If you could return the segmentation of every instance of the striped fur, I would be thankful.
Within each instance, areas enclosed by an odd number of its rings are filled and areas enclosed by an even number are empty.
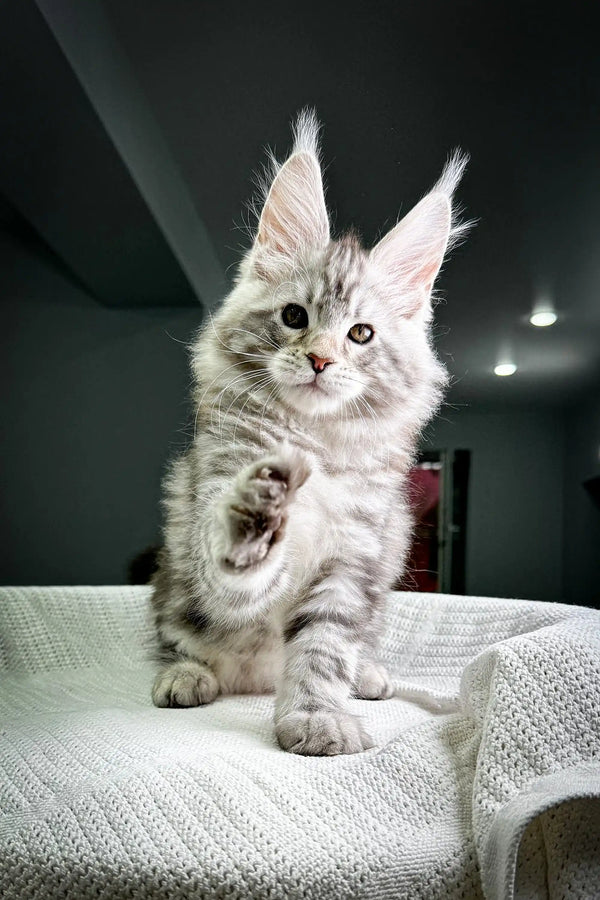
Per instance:
[[[163,657],[152,695],[157,706],[191,706],[209,702],[220,693],[276,691],[275,726],[280,746],[292,752],[318,755],[357,752],[370,746],[372,741],[346,707],[350,695],[379,700],[392,694],[388,677],[376,660],[385,596],[402,567],[410,539],[410,517],[405,498],[406,477],[420,430],[438,406],[446,377],[431,348],[428,330],[431,286],[452,232],[450,197],[464,163],[456,160],[404,229],[398,226],[370,253],[353,234],[330,240],[317,153],[315,117],[304,113],[296,127],[296,145],[287,163],[274,169],[254,244],[242,263],[237,285],[194,342],[192,358],[196,411],[194,440],[185,454],[175,461],[165,482],[165,543],[155,580],[153,602]],[[306,310],[307,326],[296,329],[283,324],[283,309],[293,303]],[[348,337],[354,324],[368,324],[375,334],[367,344],[357,344]],[[332,362],[316,373],[309,354]]]

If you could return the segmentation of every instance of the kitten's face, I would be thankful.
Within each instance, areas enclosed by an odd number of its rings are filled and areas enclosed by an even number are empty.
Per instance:
[[[278,386],[280,395],[291,406],[307,414],[337,413],[345,404],[358,403],[368,384],[369,357],[373,357],[376,338],[374,326],[366,320],[373,318],[364,312],[360,322],[344,308],[347,304],[340,304],[337,308],[330,306],[327,299],[314,297],[278,306],[280,323],[280,350],[272,356],[269,367]],[[351,335],[364,342],[359,344]]]
[[[270,357],[268,367],[278,388],[278,393],[288,405],[308,415],[362,414],[367,406],[376,405],[389,391],[389,377],[399,378],[398,361],[392,347],[400,340],[391,316],[385,315],[367,255],[352,236],[330,245],[321,264],[310,279],[307,272],[297,281],[290,280],[275,291],[272,313],[266,326],[270,339],[278,348]]]
[[[263,282],[259,295],[243,317],[233,313],[230,328],[223,331],[224,343],[255,369],[257,389],[280,399],[289,407],[307,416],[335,416],[339,418],[360,418],[368,411],[376,411],[402,401],[418,374],[419,364],[430,358],[424,330],[389,304],[380,274],[354,236],[348,235],[271,283]],[[265,382],[259,387],[261,371],[265,376]]]

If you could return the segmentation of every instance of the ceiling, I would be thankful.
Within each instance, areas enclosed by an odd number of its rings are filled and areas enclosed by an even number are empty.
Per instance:
[[[436,317],[436,343],[454,378],[452,402],[568,404],[600,384],[600,69],[593,4],[434,2],[255,3],[134,0],[6,1],[0,5],[0,19],[10,17],[11,71],[3,54],[3,90],[20,101],[0,110],[11,117],[12,151],[1,162],[0,189],[101,302],[140,302],[139,291],[114,288],[123,272],[117,225],[125,220],[138,228],[126,281],[143,272],[157,286],[151,302],[216,304],[248,239],[240,227],[267,144],[282,155],[290,148],[289,121],[303,105],[315,106],[322,123],[328,201],[338,233],[354,225],[369,245],[434,183],[451,148],[462,146],[472,157],[458,199],[479,223],[446,266],[438,284],[442,298]],[[35,146],[79,147],[82,133],[91,134],[89,147],[78,149],[79,172],[61,173],[62,198],[72,217],[48,223],[48,185],[56,173],[47,167],[34,180],[45,201],[25,190],[19,143],[31,146],[31,130],[21,126],[29,118],[47,123]],[[535,330],[527,317],[541,294],[552,299],[559,317],[554,327]],[[519,370],[508,379],[491,373],[502,349],[511,354]],[[110,287],[97,281],[106,269],[107,240],[115,263]],[[77,205],[85,183],[96,184],[96,199]],[[28,158],[27,172],[41,165],[39,158]],[[94,231],[88,218],[103,224]]]

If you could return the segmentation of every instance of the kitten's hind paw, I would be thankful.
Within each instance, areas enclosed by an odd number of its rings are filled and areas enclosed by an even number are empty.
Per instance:
[[[296,754],[314,756],[329,756],[355,753],[370,749],[374,746],[373,740],[363,729],[358,718],[349,714],[333,712],[326,709],[313,712],[292,712],[281,717],[276,723],[276,733],[279,744],[283,749]]]
[[[190,707],[208,704],[214,700],[218,694],[219,688],[216,677],[210,668],[205,664],[192,660],[182,660],[174,663],[164,670],[156,677],[152,690],[152,697],[154,704],[158,707],[169,707],[173,708]]]
[[[281,540],[284,534],[288,507],[296,491],[306,480],[311,472],[306,458],[298,451],[287,449],[278,454],[262,458],[244,469],[238,478],[232,492],[226,498],[225,513],[229,544],[225,558],[227,564],[237,569],[242,570],[265,559],[272,545]]]

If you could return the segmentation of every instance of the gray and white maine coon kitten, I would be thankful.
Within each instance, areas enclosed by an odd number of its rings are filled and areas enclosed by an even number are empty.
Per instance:
[[[438,407],[447,375],[431,349],[431,289],[448,247],[466,228],[453,222],[451,199],[467,160],[455,152],[436,186],[369,252],[353,233],[331,240],[318,155],[318,123],[310,111],[297,117],[293,152],[282,166],[275,164],[253,245],[242,261],[235,286],[193,345],[195,436],[189,449],[174,463],[166,480],[166,525],[153,599],[162,663],[151,694],[158,707],[191,707],[212,702],[219,694],[275,692],[275,733],[282,749],[309,756],[354,753],[374,746],[357,717],[348,712],[348,698],[385,699],[394,693],[388,675],[376,658],[387,593],[401,570],[410,543],[411,524],[405,485],[420,431]]]

